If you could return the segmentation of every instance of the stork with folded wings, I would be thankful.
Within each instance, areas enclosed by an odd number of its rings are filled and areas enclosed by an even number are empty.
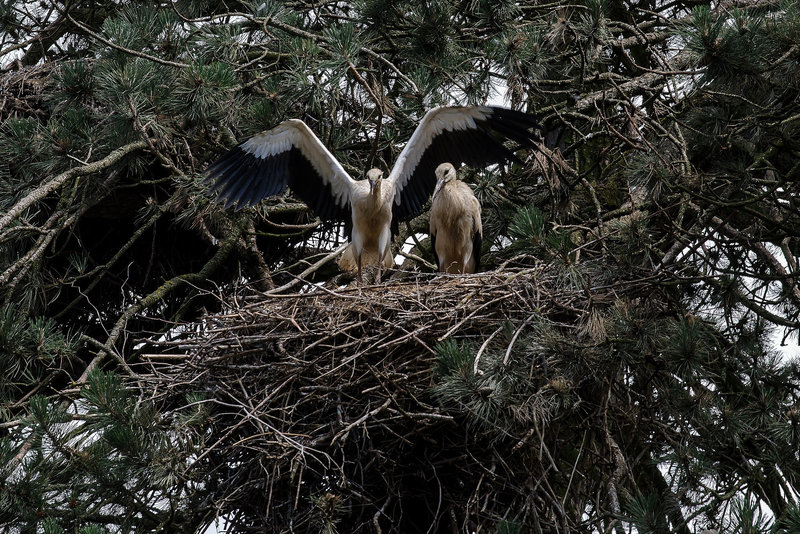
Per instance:
[[[456,170],[451,163],[447,162],[438,166],[435,172],[437,180],[430,211],[429,228],[433,253],[439,271],[450,273],[475,273],[480,265],[482,235],[481,207],[471,188],[465,183],[458,179]]]

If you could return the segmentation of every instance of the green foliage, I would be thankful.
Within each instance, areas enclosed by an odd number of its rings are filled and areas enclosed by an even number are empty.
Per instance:
[[[97,96],[100,103],[111,111],[111,124],[126,133],[128,138],[134,139],[136,132],[133,122],[136,117],[143,125],[148,118],[155,119],[154,113],[161,107],[162,103],[170,98],[170,85],[172,81],[172,73],[162,67],[154,67],[150,62],[140,58],[135,58],[120,64],[111,62],[101,64],[96,75],[98,86]]]
[[[436,345],[437,359],[434,372],[437,377],[442,378],[453,374],[457,374],[466,377],[472,374],[474,362],[474,351],[472,347],[468,345],[460,345],[454,338],[449,338]]]
[[[118,15],[104,18],[102,30],[107,39],[116,45],[129,50],[142,51],[151,51],[154,44],[176,46],[175,50],[183,51],[180,46],[182,39],[177,23],[177,17],[172,10],[159,9],[155,6],[143,4],[124,7]],[[130,55],[118,49],[108,50],[107,57],[122,64],[126,62]],[[172,56],[169,49],[165,47],[158,51],[168,58]]]
[[[651,238],[652,234],[649,220],[638,213],[634,213],[629,216],[619,218],[610,225],[610,235],[607,241],[609,249],[615,256],[620,267],[625,267],[632,270],[638,269],[653,262],[651,253],[653,246]]]
[[[543,214],[538,207],[531,205],[518,208],[508,227],[508,233],[514,240],[509,248],[509,252],[529,254],[537,257],[542,260],[557,259],[564,265],[569,265],[571,261],[570,257],[574,248],[571,235],[567,232],[552,229],[550,224],[545,221]]]
[[[207,25],[197,28],[187,43],[194,52],[193,57],[196,63],[203,64],[214,62],[228,62],[232,63],[246,59],[247,49],[242,42],[244,29],[241,22],[221,25]]]
[[[10,469],[6,484],[0,488],[0,521],[15,517],[18,525],[39,526],[46,531],[107,532],[97,521],[107,522],[106,513],[118,514],[122,528],[153,530],[170,514],[179,523],[192,515],[190,502],[199,497],[196,489],[189,491],[189,480],[184,473],[188,460],[193,453],[191,435],[194,429],[205,420],[201,415],[203,408],[194,407],[188,415],[179,414],[173,424],[164,419],[151,403],[130,398],[128,389],[115,373],[93,370],[81,398],[73,407],[35,394],[27,404],[28,415],[23,426],[10,435],[0,437],[0,455],[10,467],[20,462],[16,457],[24,447],[30,449],[22,471]],[[130,507],[130,498],[138,494],[147,511],[142,516]]]
[[[240,112],[243,123],[243,127],[246,132],[256,133],[263,128],[263,125],[280,122],[281,115],[281,111],[273,99],[268,96],[263,98],[250,101],[248,106]],[[270,94],[274,94],[280,89],[274,84],[266,84]]]
[[[407,2],[401,2],[390,0],[357,0],[356,4],[363,20],[367,23],[367,27],[376,28],[391,28],[402,22],[402,10],[406,7]]]
[[[15,307],[11,306],[5,306],[0,311],[0,354],[8,355],[21,347],[24,336],[24,326],[25,318],[20,315]]]
[[[622,520],[635,526],[637,532],[641,534],[668,534],[670,531],[666,521],[664,512],[663,505],[657,495],[653,494],[637,495],[626,502],[624,507],[625,513]]]
[[[434,371],[438,381],[432,391],[443,404],[465,416],[469,424],[482,429],[496,432],[493,439],[503,439],[515,425],[526,425],[547,419],[554,411],[571,404],[567,399],[571,388],[567,380],[557,377],[547,384],[530,380],[527,371],[540,354],[537,350],[531,350],[531,340],[519,341],[521,349],[511,352],[499,351],[495,348],[484,350],[476,366],[477,354],[472,346],[466,345],[461,346],[451,338],[437,345],[438,360]],[[509,337],[514,334],[507,331]]]
[[[40,173],[49,171],[53,164],[52,153],[52,148],[48,141],[47,133],[42,124],[33,118],[8,118],[0,128],[0,158],[14,171],[12,179],[16,182],[25,185],[33,183]],[[3,198],[4,203],[12,202],[14,198]]]
[[[63,406],[51,406],[47,398],[41,395],[35,395],[31,397],[28,407],[31,416],[36,422],[39,427],[46,430],[54,424],[67,422],[72,419]]]
[[[486,17],[486,24],[494,24],[501,28],[521,15],[520,7],[517,2],[510,0],[481,0],[476,7],[480,15]]]
[[[29,319],[17,306],[7,305],[0,309],[0,418],[5,420],[14,417],[14,407],[32,385],[42,385],[51,380],[53,371],[73,359],[79,347],[77,335],[62,332],[56,321],[51,318],[41,316]],[[38,412],[38,417],[49,417],[41,408]],[[62,416],[57,414],[49,414],[57,419]],[[31,401],[42,398],[34,396]]]
[[[341,24],[343,25],[331,26],[323,30],[323,37],[327,42],[335,62],[333,65],[338,65],[342,68],[346,68],[348,63],[356,59],[361,49],[361,45],[356,38],[356,26],[353,24]]]
[[[63,534],[64,530],[57,522],[54,518],[46,518],[43,522],[42,526],[44,534]]]
[[[121,386],[121,381],[119,376],[114,373],[109,373],[97,370],[90,373],[87,385],[83,392],[84,398],[93,405],[99,413],[122,413],[128,404],[128,394]]]
[[[784,516],[777,521],[777,528],[776,532],[779,534],[787,534],[800,531],[800,506],[793,504],[788,507]]]
[[[523,526],[519,523],[515,521],[504,519],[498,522],[496,530],[496,534],[523,534]]]
[[[548,54],[548,48],[544,46],[542,29],[536,26],[522,28],[514,28],[506,33],[498,35],[490,44],[490,53],[498,62],[509,78],[509,91],[512,94],[523,91],[526,79],[539,79],[546,76],[550,63],[553,59],[552,55]]]
[[[543,240],[546,233],[544,217],[540,209],[534,206],[520,207],[509,226],[509,232],[511,236],[532,246],[539,245]]]
[[[457,53],[456,30],[452,16],[452,8],[447,1],[434,0],[418,5],[412,16],[413,25],[412,48],[410,52],[423,61],[427,58],[435,58],[443,60],[446,65],[453,56]]]
[[[185,120],[185,127],[199,125],[216,124],[226,120],[230,120],[231,107],[230,103],[231,93],[236,86],[237,82],[233,69],[226,63],[215,62],[208,65],[192,65],[182,71],[178,84],[172,88],[169,97],[165,99],[171,115]]]
[[[592,55],[594,60],[603,63],[603,58],[596,55],[596,45],[608,40],[610,33],[606,25],[607,21],[606,14],[609,2],[606,0],[586,0],[585,5],[586,9],[581,11],[581,14],[576,25],[577,33],[586,48],[587,55]]]
[[[685,378],[695,374],[703,365],[708,363],[709,358],[717,358],[720,354],[713,331],[708,324],[693,317],[689,317],[670,323],[663,339],[663,358],[672,365],[675,372],[678,376]],[[702,370],[698,374],[703,375]]]
[[[757,534],[769,531],[773,522],[771,518],[763,513],[757,504],[748,498],[740,498],[733,501],[732,506],[732,510],[731,523],[729,527],[730,531],[737,534]]]
[[[89,62],[84,59],[77,60],[63,63],[60,67],[54,74],[54,85],[58,88],[56,93],[53,94],[52,101],[54,106],[70,103],[77,104],[90,104],[95,88],[92,68]],[[84,130],[76,128],[75,132],[79,133]]]
[[[754,80],[751,76],[757,76],[764,67],[761,54],[753,54],[754,50],[760,51],[763,45],[762,36],[763,19],[760,15],[735,9],[730,13],[730,17],[712,14],[708,6],[696,6],[693,11],[693,23],[689,32],[689,47],[697,54],[700,63],[707,65],[706,79],[723,84],[737,83],[748,87]],[[732,20],[736,24],[729,24]]]

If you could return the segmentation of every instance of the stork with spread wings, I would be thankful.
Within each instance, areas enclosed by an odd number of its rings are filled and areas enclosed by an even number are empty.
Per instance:
[[[397,159],[387,178],[380,169],[370,169],[363,180],[354,180],[302,120],[290,119],[269,130],[256,135],[229,151],[206,169],[207,181],[220,202],[237,209],[254,204],[289,187],[322,221],[343,221],[350,244],[344,255],[354,263],[361,281],[362,263],[378,262],[376,281],[380,282],[381,266],[390,267],[393,263],[391,252],[392,228],[420,213],[436,187],[435,168],[448,161],[457,167],[461,165],[479,166],[520,160],[501,142],[506,138],[524,147],[533,147],[537,138],[535,117],[524,112],[492,106],[435,107],[426,113]]]

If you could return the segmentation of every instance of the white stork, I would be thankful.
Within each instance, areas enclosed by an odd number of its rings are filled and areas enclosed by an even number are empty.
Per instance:
[[[437,167],[435,173],[437,180],[431,205],[429,225],[433,253],[440,271],[451,273],[474,273],[479,268],[482,237],[481,207],[471,188],[457,178],[454,166],[447,161]]]
[[[206,169],[206,181],[225,207],[235,205],[237,209],[254,204],[267,197],[281,192],[287,185],[323,221],[342,221],[351,244],[346,253],[355,259],[359,283],[361,278],[362,259],[377,259],[378,267],[376,281],[380,282],[381,264],[391,265],[391,239],[399,221],[408,220],[420,213],[437,184],[434,171],[439,164],[446,162],[476,166],[520,160],[501,141],[505,137],[524,147],[533,147],[537,137],[533,130],[537,127],[534,116],[507,108],[487,106],[461,107],[437,107],[427,112],[417,127],[386,178],[380,169],[369,169],[366,180],[354,180],[302,120],[290,119],[269,130],[256,135],[229,151]]]

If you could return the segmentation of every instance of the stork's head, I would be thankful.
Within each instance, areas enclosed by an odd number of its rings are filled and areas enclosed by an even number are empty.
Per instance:
[[[383,172],[381,170],[376,168],[371,168],[367,173],[367,179],[369,183],[370,189],[370,194],[376,194],[376,192],[380,190],[380,182],[383,176]]]
[[[437,179],[437,183],[433,195],[434,197],[446,183],[456,178],[456,171],[454,166],[450,162],[445,162],[438,166],[435,171],[435,175]]]

